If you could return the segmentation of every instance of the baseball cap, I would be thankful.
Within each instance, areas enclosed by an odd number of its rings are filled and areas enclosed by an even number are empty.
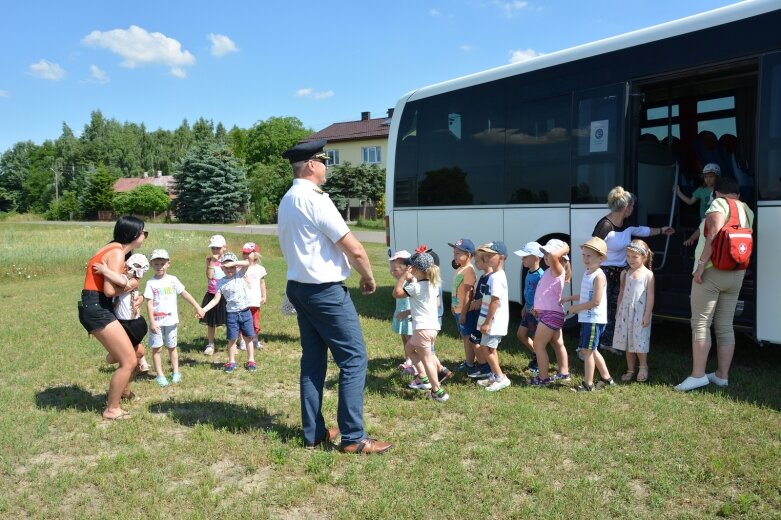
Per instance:
[[[503,242],[499,241],[494,241],[482,245],[476,250],[486,252],[498,254],[506,258],[508,254],[508,251],[506,246]]]
[[[411,254],[406,250],[401,250],[394,252],[389,259],[389,261],[393,261],[399,259],[406,259],[410,258]]]
[[[713,173],[717,175],[721,175],[721,169],[719,165],[715,163],[709,163],[704,166],[704,167],[702,171],[703,174],[708,173]]]
[[[545,245],[540,248],[543,252],[551,254],[556,252],[565,247],[566,247],[566,243],[559,239],[550,239]]]
[[[257,252],[259,249],[256,243],[252,242],[248,242],[244,244],[242,248],[242,252],[245,253]]]
[[[150,256],[150,261],[156,259],[164,259],[169,260],[170,258],[168,252],[164,249],[157,249],[153,250]]]
[[[225,252],[220,259],[221,264],[222,263],[231,262],[237,262],[238,258],[234,253],[230,252]]]
[[[526,256],[532,255],[542,258],[544,254],[541,249],[541,245],[536,241],[532,241],[527,243],[523,248],[514,252],[514,254],[522,258]]]
[[[426,252],[421,253],[417,253],[406,259],[405,260],[405,264],[425,272],[435,265],[434,260],[431,254]]]
[[[218,234],[219,235],[214,235],[210,237],[209,244],[209,248],[216,247],[223,247],[226,245],[226,241],[224,237],[223,236]]]
[[[459,249],[472,255],[475,251],[474,243],[470,239],[466,238],[461,238],[463,239],[459,239],[454,243],[448,243],[449,246],[455,248]]]

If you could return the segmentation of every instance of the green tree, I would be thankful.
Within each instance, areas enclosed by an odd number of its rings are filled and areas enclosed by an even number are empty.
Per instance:
[[[335,167],[329,172],[327,180],[323,187],[338,208],[347,211],[349,199],[354,198],[362,200],[366,203],[379,201],[385,191],[385,169],[379,167],[375,164],[364,164],[353,166],[348,161],[339,166]]]
[[[265,121],[260,121],[247,131],[246,148],[246,160],[248,164],[273,162],[278,159],[282,152],[294,145],[312,133],[309,129],[304,128],[302,122],[296,117],[271,117]]]
[[[149,184],[139,186],[128,192],[116,195],[113,201],[113,207],[115,214],[152,215],[165,212],[168,208],[170,204],[170,199],[164,188]]]
[[[31,141],[24,141],[18,142],[10,149],[4,152],[0,158],[0,188],[4,189],[6,193],[6,198],[12,201],[8,206],[9,210],[26,211],[25,200],[25,190],[24,186],[32,166],[32,156],[37,146]]]
[[[84,195],[83,206],[89,216],[96,216],[97,212],[111,210],[114,197],[115,196],[114,185],[119,176],[116,171],[101,165],[89,176],[86,191]]]
[[[253,219],[261,223],[276,223],[277,211],[279,202],[292,183],[292,170],[288,161],[278,157],[266,163],[257,163],[251,167],[248,175],[249,187],[252,203],[251,211]]]
[[[193,222],[234,222],[246,215],[249,197],[245,171],[238,161],[224,145],[201,143],[191,149],[176,167],[174,173],[175,189],[177,196],[175,203],[177,217],[182,221]]]
[[[55,200],[51,202],[48,209],[45,214],[46,220],[69,220],[73,219],[77,220],[81,219],[83,215],[81,209],[81,205],[75,193],[71,191],[66,191],[60,196],[59,201]]]

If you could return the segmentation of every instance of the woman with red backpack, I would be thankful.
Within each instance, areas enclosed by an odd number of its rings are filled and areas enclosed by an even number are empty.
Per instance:
[[[733,321],[738,298],[750,256],[752,243],[751,231],[755,215],[747,205],[739,200],[739,189],[735,180],[721,177],[714,186],[715,198],[706,212],[706,218],[700,225],[700,234],[694,257],[696,261],[690,298],[692,314],[691,320],[693,365],[691,375],[673,388],[678,391],[687,391],[706,386],[711,383],[721,387],[728,387],[728,375],[734,352],[735,344]],[[714,325],[717,349],[717,371],[706,374],[705,369],[711,345],[710,324]]]

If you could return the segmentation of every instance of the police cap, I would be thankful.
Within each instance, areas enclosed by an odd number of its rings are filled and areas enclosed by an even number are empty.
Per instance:
[[[328,159],[328,155],[323,152],[323,148],[326,144],[326,139],[316,139],[318,140],[309,141],[300,143],[290,148],[282,153],[282,157],[289,160],[290,164],[311,159]]]

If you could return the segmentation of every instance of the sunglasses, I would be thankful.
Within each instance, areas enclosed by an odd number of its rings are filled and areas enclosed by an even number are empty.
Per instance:
[[[145,230],[138,234],[140,235],[137,236],[141,236],[143,234],[144,237],[148,239],[149,231]]]

